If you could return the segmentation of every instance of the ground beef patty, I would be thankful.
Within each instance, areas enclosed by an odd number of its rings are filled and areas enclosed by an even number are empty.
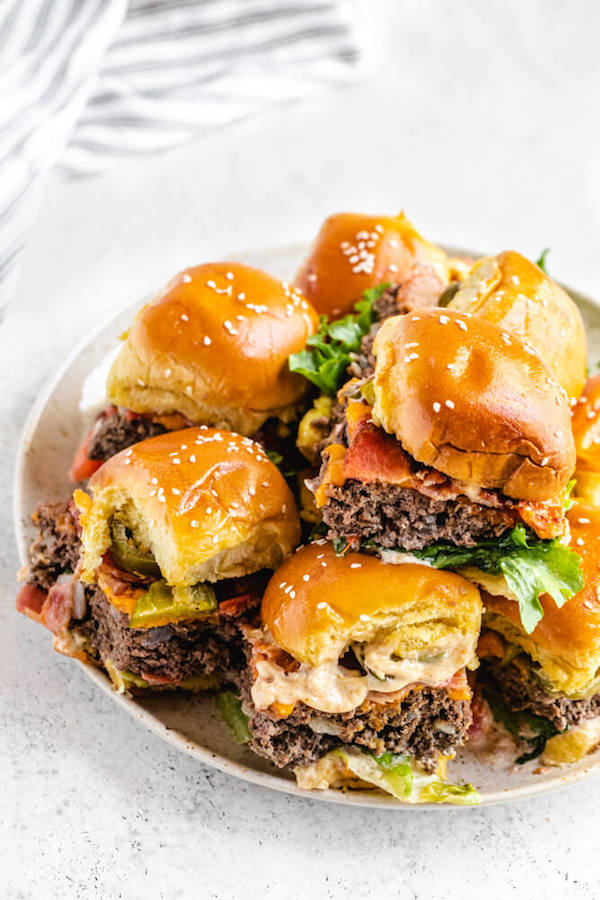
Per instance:
[[[318,712],[299,702],[290,717],[275,719],[267,712],[251,711],[248,724],[252,734],[251,749],[280,767],[305,764],[315,761],[341,742],[363,746],[378,754],[388,751],[410,754],[419,760],[429,769],[434,769],[439,754],[449,754],[463,743],[472,719],[469,701],[451,700],[445,688],[424,687],[407,694],[403,699],[385,704],[378,704],[367,701],[356,711],[340,714]],[[248,686],[244,685],[245,708],[252,707]],[[319,728],[331,728],[336,734],[318,733],[311,726]]]
[[[80,546],[74,507],[71,500],[40,504],[31,518],[38,531],[38,535],[32,544],[30,550],[29,582],[44,590],[48,590],[57,580],[59,576],[67,571],[74,571],[79,558]]]
[[[122,450],[145,439],[163,433],[167,430],[164,426],[145,417],[131,418],[131,414],[121,410],[116,410],[110,414],[104,413],[99,417],[94,426],[88,447],[88,455],[89,459],[105,461]]]
[[[462,496],[450,500],[434,499],[411,489],[392,484],[366,483],[350,478],[342,486],[328,486],[328,504],[322,508],[323,520],[328,527],[328,539],[359,534],[363,540],[371,540],[385,548],[421,549],[436,541],[449,541],[459,546],[472,546],[481,540],[497,538],[514,525],[514,515],[504,509],[482,506]]]
[[[481,677],[484,684],[486,679],[490,680],[499,692],[505,704],[513,711],[525,711],[545,718],[551,721],[559,731],[564,731],[567,727],[579,724],[584,720],[600,715],[600,693],[587,699],[573,700],[562,695],[549,693],[533,677],[527,678],[519,668],[513,664],[502,664],[501,660],[485,659],[481,662]]]
[[[244,661],[239,630],[232,621],[216,622],[214,618],[144,629],[129,628],[128,616],[115,608],[99,588],[90,588],[87,597],[89,615],[81,629],[102,661],[110,660],[116,668],[140,675],[162,676],[177,683],[196,675],[217,674],[224,680],[235,684]]]

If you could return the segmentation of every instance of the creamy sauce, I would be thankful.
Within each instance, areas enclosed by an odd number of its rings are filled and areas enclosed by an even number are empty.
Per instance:
[[[372,692],[383,694],[393,694],[414,683],[433,685],[444,684],[460,669],[472,661],[474,653],[473,636],[460,635],[452,642],[446,642],[443,648],[430,647],[420,658],[395,659],[392,655],[394,642],[390,639],[374,641],[363,649],[364,666],[370,670],[366,675],[340,667],[337,656],[316,666],[301,664],[297,671],[286,672],[267,656],[255,658],[256,678],[251,690],[253,702],[257,709],[264,710],[276,702],[285,706],[303,702],[312,708],[323,712],[340,713],[352,711],[362,704]]]

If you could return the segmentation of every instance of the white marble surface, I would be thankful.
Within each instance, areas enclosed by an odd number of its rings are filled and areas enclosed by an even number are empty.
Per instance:
[[[10,515],[10,481],[17,436],[35,394],[86,327],[181,266],[246,247],[292,241],[310,235],[326,212],[342,208],[392,212],[402,205],[428,236],[490,250],[511,246],[535,255],[545,246],[552,246],[551,268],[558,277],[600,297],[600,212],[598,4],[549,0],[478,2],[362,0],[365,36],[372,53],[372,70],[362,84],[306,104],[266,114],[164,157],[120,166],[92,181],[66,183],[52,179],[27,254],[20,290],[2,325],[0,363],[1,448],[0,559],[4,600],[0,609],[0,758],[3,775],[0,796],[0,896],[9,898],[370,897],[460,898],[553,896],[594,898],[600,893],[596,846],[600,779],[517,805],[479,810],[382,813],[303,802],[234,781],[175,753],[116,710],[69,661],[51,653],[49,636],[13,611],[13,573],[17,565]]]

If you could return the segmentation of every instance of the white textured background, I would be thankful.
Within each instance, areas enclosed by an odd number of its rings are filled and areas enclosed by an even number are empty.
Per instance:
[[[0,611],[0,896],[10,898],[216,898],[375,897],[456,898],[557,896],[595,898],[600,895],[597,810],[600,803],[600,778],[547,797],[489,810],[388,813],[339,808],[289,798],[227,778],[175,753],[116,710],[69,661],[51,653],[49,635],[13,612],[13,572],[17,565],[9,507],[11,470],[18,433],[35,394],[86,327],[177,268],[247,247],[290,241],[312,235],[325,213],[343,208],[390,213],[402,206],[428,237],[489,250],[513,247],[533,255],[550,245],[552,273],[563,280],[600,297],[599,6],[596,2],[545,0],[449,3],[444,0],[360,0],[372,65],[367,79],[357,87],[254,119],[171,154],[118,167],[92,181],[51,181],[27,254],[21,286],[1,328],[0,385],[2,607]]]

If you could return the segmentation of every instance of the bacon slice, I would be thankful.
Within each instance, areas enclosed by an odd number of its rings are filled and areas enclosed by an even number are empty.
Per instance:
[[[40,622],[42,608],[47,596],[46,592],[32,584],[24,584],[17,595],[16,604],[17,611],[26,615],[36,621]]]
[[[230,598],[219,603],[218,610],[219,615],[226,618],[237,618],[243,613],[260,605],[260,594],[250,592],[234,597]]]
[[[399,485],[413,486],[413,474],[411,460],[398,441],[378,428],[371,422],[363,421],[357,429],[352,442],[344,458],[343,473],[346,479],[356,479],[366,483],[381,482]]]

